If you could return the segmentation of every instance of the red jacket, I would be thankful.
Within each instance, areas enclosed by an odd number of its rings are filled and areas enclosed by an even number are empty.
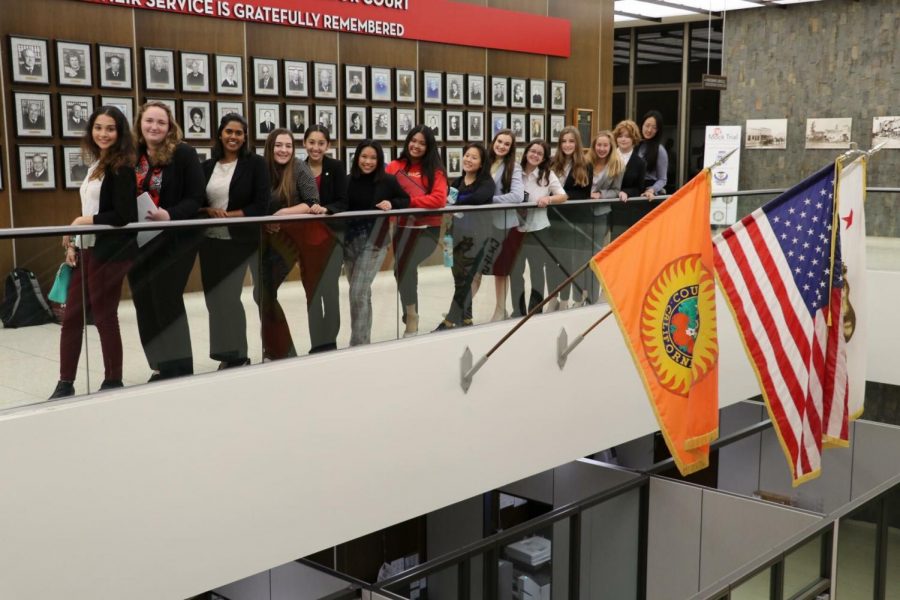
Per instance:
[[[445,174],[442,170],[436,171],[433,185],[428,193],[429,181],[422,175],[420,166],[416,164],[410,165],[404,160],[396,159],[386,166],[386,172],[395,176],[398,182],[410,197],[410,208],[436,209],[446,207],[448,185]],[[411,217],[401,217],[397,224],[402,227],[419,226],[440,227],[442,215],[436,214],[432,215]]]

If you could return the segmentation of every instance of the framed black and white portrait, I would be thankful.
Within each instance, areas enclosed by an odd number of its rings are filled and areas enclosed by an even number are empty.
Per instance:
[[[550,88],[550,92],[551,96],[550,101],[550,110],[557,110],[565,111],[566,107],[566,82],[562,81],[551,81]]]
[[[48,41],[44,39],[16,36],[10,36],[10,55],[12,80],[16,83],[49,84]]]
[[[558,140],[565,126],[565,115],[561,114],[552,114],[550,117],[549,136],[549,140],[553,141]]]
[[[356,148],[354,145],[353,147],[347,146],[345,149],[345,161],[346,173],[349,174],[356,156]]]
[[[526,115],[522,113],[510,113],[509,118],[509,127],[512,131],[518,144],[526,141],[527,123]]]
[[[366,72],[366,67],[359,65],[344,65],[345,80],[344,89],[344,98],[348,100],[366,100],[367,83]]]
[[[22,190],[56,189],[56,181],[54,163],[54,147],[50,145],[44,146],[18,146],[20,186]]]
[[[491,76],[491,107],[508,107],[507,90],[507,78],[503,77]]]
[[[50,94],[42,93],[31,93],[15,92],[13,98],[16,115],[16,135],[20,137],[52,137],[51,109]]]
[[[254,94],[259,95],[275,96],[279,95],[278,66],[278,60],[267,58],[253,58],[253,68]]]
[[[212,152],[212,147],[208,146],[193,146],[197,154],[199,162],[202,163],[211,158]]]
[[[80,146],[62,146],[62,162],[64,189],[79,189],[88,173],[91,160],[89,155],[86,155]]]
[[[416,115],[414,109],[398,108],[396,110],[396,134],[395,139],[398,141],[404,141],[409,133],[416,123]]]
[[[195,101],[185,100],[182,103],[183,119],[182,123],[185,139],[210,139],[212,131],[216,129],[216,124],[210,124],[210,102],[206,101]]]
[[[465,135],[465,127],[463,110],[446,110],[446,131],[444,139],[449,142],[459,142],[464,141]]]
[[[345,136],[347,140],[362,140],[368,137],[367,111],[365,106],[347,105],[345,108],[345,125],[346,131]]]
[[[428,104],[443,104],[443,75],[441,72],[427,71],[423,71],[423,103]]]
[[[60,94],[59,98],[61,130],[61,137],[68,138],[78,138],[83,137],[87,129],[87,122],[94,109],[94,96]]]
[[[527,105],[527,83],[526,79],[510,78],[509,103],[510,106],[516,108],[525,108]]]
[[[491,139],[493,139],[501,130],[509,128],[508,114],[504,112],[490,112],[491,122]]]
[[[481,75],[469,74],[467,77],[467,104],[471,106],[484,106],[485,102],[484,94],[485,82],[485,76]]]
[[[181,88],[183,92],[208,93],[210,89],[209,74],[209,55],[204,53],[183,52],[180,52],[181,76]]]
[[[466,114],[466,139],[471,142],[478,141],[484,141],[484,112],[468,111]]]
[[[383,152],[385,165],[389,164],[393,160],[394,152],[393,148],[389,146],[383,146]]]
[[[462,174],[462,166],[463,148],[458,146],[451,147],[449,145],[446,149],[446,159],[445,163],[446,167],[446,174],[448,178],[460,177]]]
[[[370,72],[371,96],[371,101],[382,102],[390,102],[392,99],[392,84],[391,69],[383,67],[371,67]]]
[[[423,124],[429,127],[433,132],[436,141],[443,141],[444,137],[443,111],[439,109],[423,109]]]
[[[226,95],[241,95],[244,93],[243,70],[243,57],[230,55],[215,55],[215,61],[216,83],[216,93]]]
[[[539,79],[531,79],[529,82],[529,107],[532,109],[546,109],[546,81]]]
[[[313,63],[314,77],[314,98],[337,99],[337,83],[336,79],[337,75],[337,66],[333,63],[321,63],[317,62]]]
[[[246,115],[243,101],[217,101],[216,106],[216,123],[219,124],[224,116],[230,114],[238,114],[246,119]]]
[[[287,104],[286,109],[287,126],[290,130],[294,139],[299,141],[303,140],[306,129],[309,123],[309,105]]]
[[[289,97],[309,97],[308,78],[308,63],[304,61],[284,60],[284,67],[285,83],[284,85],[285,95]]]
[[[457,73],[446,73],[446,80],[445,94],[446,98],[446,104],[451,105],[464,105],[465,99],[465,92],[464,75]]]
[[[396,69],[395,74],[395,86],[396,102],[412,103],[416,101],[416,71],[408,69]]]
[[[143,48],[143,54],[144,84],[147,90],[175,91],[175,74],[174,53],[172,50],[149,48]]]
[[[107,88],[132,89],[131,54],[131,49],[127,47],[104,45],[98,45],[98,58],[100,87]]]
[[[545,119],[543,114],[532,113],[528,117],[528,140],[543,139],[545,136]]]
[[[92,87],[91,53],[91,44],[84,43],[61,41],[56,41],[57,57],[57,81],[60,86],[69,86]]]
[[[282,126],[281,123],[280,104],[276,103],[267,103],[257,102],[254,107],[255,119],[255,135],[256,139],[266,139],[269,133]]]
[[[122,112],[129,124],[133,124],[134,114],[134,100],[132,97],[112,96],[101,96],[100,101],[100,106],[109,106],[117,108]]]
[[[392,139],[393,132],[392,109],[388,107],[372,107],[371,111],[372,129],[372,133],[371,138],[383,141]]]
[[[161,103],[167,106],[171,112],[172,115],[177,117],[177,101],[174,99],[152,98],[145,98],[145,102],[149,102],[152,101]]]
[[[332,105],[315,105],[315,122],[324,127],[329,131],[331,141],[333,142],[339,138],[337,107]]]

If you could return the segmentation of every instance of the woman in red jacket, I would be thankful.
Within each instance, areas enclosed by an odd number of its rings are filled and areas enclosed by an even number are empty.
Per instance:
[[[387,166],[386,171],[395,176],[398,182],[410,197],[410,208],[437,209],[446,206],[448,187],[445,171],[432,130],[424,125],[417,125],[408,134],[399,157]],[[415,335],[418,330],[417,286],[418,282],[417,271],[419,265],[434,252],[438,245],[441,220],[441,214],[400,218],[393,239],[395,277],[398,285],[405,327],[404,337]]]

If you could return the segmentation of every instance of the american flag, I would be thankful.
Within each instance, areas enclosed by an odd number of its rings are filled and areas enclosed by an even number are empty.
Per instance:
[[[847,441],[847,368],[841,317],[841,295],[843,285],[839,236],[833,235],[835,168],[833,163],[747,216],[713,240],[716,272],[735,316],[751,361],[754,365],[767,405],[790,467],[794,486],[819,475],[823,437],[830,442]]]

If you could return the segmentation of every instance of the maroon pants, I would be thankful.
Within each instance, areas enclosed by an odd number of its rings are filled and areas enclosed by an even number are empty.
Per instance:
[[[122,380],[123,352],[117,312],[121,294],[122,283],[131,265],[131,260],[101,261],[94,257],[92,249],[85,249],[80,252],[78,266],[72,270],[63,320],[60,345],[60,380],[75,381],[82,345],[85,309],[89,308],[92,312],[100,338],[106,380]],[[88,301],[85,308],[83,300]]]

